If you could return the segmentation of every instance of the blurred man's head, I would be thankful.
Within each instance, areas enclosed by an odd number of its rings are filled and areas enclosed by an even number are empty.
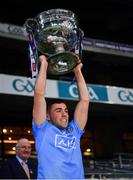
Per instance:
[[[31,145],[28,139],[24,138],[21,139],[20,138],[16,144],[16,155],[20,158],[25,161],[30,157],[31,153]]]

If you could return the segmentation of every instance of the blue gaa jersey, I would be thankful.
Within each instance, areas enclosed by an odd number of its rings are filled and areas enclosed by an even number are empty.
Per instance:
[[[32,124],[33,126],[33,132],[35,140],[35,144],[38,157],[38,179],[84,179],[84,173],[82,159],[82,155],[80,149],[80,138],[83,133],[83,132],[79,127],[75,120],[72,120],[65,129],[60,129],[55,126],[52,124],[47,120],[42,124],[40,125],[39,126],[35,124],[34,120]]]

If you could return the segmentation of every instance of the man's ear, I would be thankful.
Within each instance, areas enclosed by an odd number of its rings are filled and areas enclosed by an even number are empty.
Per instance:
[[[50,120],[50,117],[48,112],[46,115],[46,119]]]

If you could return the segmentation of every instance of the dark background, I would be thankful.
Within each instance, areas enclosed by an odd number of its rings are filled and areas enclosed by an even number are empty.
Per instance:
[[[85,1],[81,2],[81,1],[77,2],[77,1],[72,3],[71,1],[45,1],[41,0],[35,1],[30,2],[25,0],[21,1],[13,0],[15,1],[10,1],[6,0],[8,1],[2,1],[2,3],[0,7],[0,21],[2,22],[6,22],[15,24],[19,25],[23,25],[25,21],[27,18],[36,16],[39,13],[46,10],[55,8],[59,8],[68,9],[72,11],[78,16],[81,29],[85,32],[85,37],[87,37],[105,40],[118,42],[122,43],[133,44],[132,34],[133,26],[133,11],[132,13],[133,5],[133,1],[131,0],[100,0],[102,1],[95,0]]]

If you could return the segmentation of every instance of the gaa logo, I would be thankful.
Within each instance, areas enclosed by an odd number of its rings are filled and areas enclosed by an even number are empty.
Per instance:
[[[13,86],[16,91],[20,92],[24,92],[25,91],[29,93],[33,92],[34,90],[34,86],[31,81],[27,80],[25,81],[21,79],[15,79],[13,82]]]
[[[121,101],[124,102],[129,102],[133,103],[133,92],[129,91],[126,91],[122,90],[118,92],[118,96]]]
[[[25,35],[24,34],[22,27],[11,25],[9,25],[8,28],[9,33],[21,35]]]

